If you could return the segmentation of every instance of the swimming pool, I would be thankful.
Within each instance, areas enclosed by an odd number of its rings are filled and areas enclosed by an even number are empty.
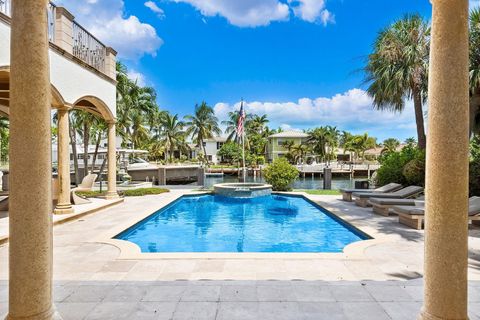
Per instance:
[[[161,209],[118,235],[114,238],[132,242],[139,246],[142,252],[312,252],[341,252],[346,245],[369,237],[319,206],[301,196],[272,195],[254,198],[232,198],[209,194],[197,196],[183,196],[166,207]]]

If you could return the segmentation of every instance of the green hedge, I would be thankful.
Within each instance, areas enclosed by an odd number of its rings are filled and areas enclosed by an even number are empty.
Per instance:
[[[119,195],[122,196],[128,197],[133,196],[138,196],[153,195],[165,193],[170,191],[168,189],[156,188],[137,188],[139,189],[135,189],[120,191],[118,191]],[[78,195],[88,198],[101,197],[106,195],[106,191],[101,192],[99,191],[86,191],[84,192],[77,192]]]
[[[124,196],[128,197],[131,196],[136,196],[153,195],[165,193],[170,191],[168,189],[156,188],[138,188],[140,189],[136,189],[126,190],[123,192]]]

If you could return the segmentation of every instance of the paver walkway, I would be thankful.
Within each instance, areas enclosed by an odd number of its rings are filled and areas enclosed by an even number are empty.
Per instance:
[[[319,258],[297,259],[291,257],[276,259],[190,259],[186,258],[166,259],[119,259],[120,250],[114,246],[93,241],[98,235],[147,212],[152,212],[186,191],[176,190],[168,194],[126,199],[125,203],[59,226],[54,227],[54,293],[56,307],[64,319],[243,319],[370,319],[415,319],[422,305],[423,231],[413,230],[398,224],[395,217],[387,218],[373,215],[370,209],[363,209],[341,201],[335,196],[319,196],[311,198],[381,241],[364,248],[362,255],[350,257],[328,256]],[[471,228],[469,240],[470,318],[480,320],[480,265],[478,257],[480,250],[480,229]],[[0,246],[0,316],[7,311],[8,245]]]
[[[96,319],[101,320],[138,319],[145,320],[149,319],[236,320],[260,319],[265,320],[295,320],[299,319],[326,320],[344,319],[353,320],[414,320],[417,316],[422,304],[422,286],[419,280],[412,281],[352,282],[299,281],[197,281],[111,282],[88,281],[82,282],[56,282],[54,293],[57,309],[65,320]],[[470,320],[480,319],[480,282],[470,282]],[[0,285],[0,313],[5,312],[6,292],[6,285]]]

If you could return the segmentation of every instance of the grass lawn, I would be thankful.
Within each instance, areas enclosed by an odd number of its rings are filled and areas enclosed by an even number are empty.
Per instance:
[[[336,190],[326,190],[320,189],[316,190],[310,189],[296,189],[293,191],[300,192],[304,192],[308,194],[315,195],[341,195],[340,191]]]

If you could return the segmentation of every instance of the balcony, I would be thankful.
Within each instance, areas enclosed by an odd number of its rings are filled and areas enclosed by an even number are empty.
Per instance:
[[[51,49],[57,50],[62,54],[67,56],[71,55],[72,60],[96,71],[114,80],[116,75],[115,69],[116,59],[116,51],[105,45],[74,20],[74,16],[63,7],[57,7],[54,3],[50,2],[48,6],[48,33]],[[10,22],[12,6],[12,0],[0,0],[0,21]]]

